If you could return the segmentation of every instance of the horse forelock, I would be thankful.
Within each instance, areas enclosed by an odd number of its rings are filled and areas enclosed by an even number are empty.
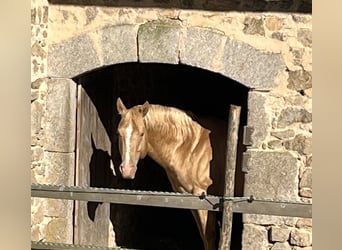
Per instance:
[[[129,126],[131,126],[134,128],[135,128],[139,127],[139,123],[140,121],[143,125],[143,120],[142,115],[141,115],[136,107],[132,107],[134,108],[128,109],[126,113],[122,115],[121,120],[119,126],[123,128],[125,128]]]

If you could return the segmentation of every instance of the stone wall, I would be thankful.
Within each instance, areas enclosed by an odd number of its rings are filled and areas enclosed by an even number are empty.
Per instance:
[[[48,38],[48,14],[49,10],[48,1],[40,0],[31,1],[31,113],[31,151],[32,155],[31,162],[31,183],[74,185],[75,140],[76,85],[69,79],[52,79],[47,76]],[[73,210],[73,201],[47,199],[31,198],[31,239],[35,241],[40,241],[72,243],[73,233],[73,220],[72,216]]]
[[[270,12],[206,11],[191,9],[186,10],[162,8],[158,9],[110,6],[68,5],[51,4],[59,1],[32,1],[32,41],[31,125],[32,171],[32,182],[73,185],[74,179],[76,87],[71,78],[99,67],[126,62],[151,62],[176,64],[181,63],[220,73],[251,88],[248,99],[248,125],[253,127],[252,142],[246,153],[247,161],[246,168],[245,195],[253,195],[260,198],[271,198],[312,202],[312,19],[311,14]],[[243,249],[312,249],[312,219],[256,215],[244,215]],[[72,217],[73,203],[64,201],[32,199],[32,240],[72,242]]]

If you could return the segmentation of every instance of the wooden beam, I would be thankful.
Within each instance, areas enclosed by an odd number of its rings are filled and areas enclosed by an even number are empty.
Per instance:
[[[227,138],[226,145],[227,149],[226,154],[225,182],[224,195],[230,197],[234,196],[235,173],[236,165],[237,152],[238,136],[238,132],[239,128],[241,107],[233,105],[230,105],[228,128]],[[223,212],[221,232],[219,246],[218,250],[225,250],[230,249],[231,237],[232,230],[233,208],[233,201],[224,201],[223,206]]]

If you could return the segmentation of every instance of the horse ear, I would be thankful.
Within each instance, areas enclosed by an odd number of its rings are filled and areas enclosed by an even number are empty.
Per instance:
[[[149,107],[150,105],[148,101],[146,101],[141,107],[141,111],[143,116],[145,116],[147,113],[149,109]]]
[[[117,107],[117,110],[120,115],[124,113],[124,111],[125,113],[127,109],[123,103],[120,97],[119,96],[116,103]]]

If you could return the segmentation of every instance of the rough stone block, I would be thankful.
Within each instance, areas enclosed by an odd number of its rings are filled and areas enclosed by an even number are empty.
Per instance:
[[[262,250],[268,250],[268,246],[267,231],[263,226],[259,226],[250,224],[245,224],[244,226],[242,238],[242,249],[247,250],[257,250],[255,249]]]
[[[57,152],[73,152],[75,148],[76,113],[76,84],[72,80],[66,79],[52,79],[48,81],[48,94],[46,98],[45,133],[45,137],[44,146],[45,150]]]
[[[281,111],[281,112],[278,118],[278,119],[277,123],[279,128],[284,128],[294,123],[307,123],[312,122],[312,113],[311,113],[304,109],[300,108],[299,108],[288,107]]]
[[[72,216],[73,206],[73,202],[68,200],[48,199],[47,199],[45,207],[46,207],[45,214],[45,216],[54,217],[65,218],[69,218],[67,217]]]
[[[299,66],[302,64],[302,61],[304,53],[304,49],[302,48],[290,48],[290,51],[293,56],[293,64]],[[290,71],[289,75],[292,72],[294,71]]]
[[[276,39],[280,41],[284,41],[288,38],[287,37],[284,33],[280,32],[275,32],[273,33],[272,33],[271,37],[274,39]]]
[[[306,163],[306,167],[308,168],[312,168],[313,167],[312,162],[312,155],[308,157]]]
[[[44,154],[43,148],[39,147],[34,147],[32,148],[31,149],[31,159],[32,163],[34,161],[39,161],[43,159],[43,152]]]
[[[298,91],[307,89],[312,88],[312,72],[310,72],[302,70],[299,70],[295,71],[290,71],[289,74],[288,83],[287,87],[290,89]]]
[[[309,47],[311,48],[312,46],[312,31],[310,29],[304,28],[302,28],[298,30],[297,35],[298,39],[304,46]]]
[[[312,218],[299,218],[296,224],[296,227],[299,228],[311,228],[312,226]]]
[[[138,31],[139,61],[143,62],[166,63],[177,64],[179,61],[178,55],[179,53],[179,39],[180,35],[181,27],[178,21],[159,21],[157,22],[149,22],[140,26]]]
[[[81,36],[56,44],[52,44],[49,48],[47,60],[48,66],[48,75],[54,77],[60,77],[71,78],[88,71],[96,68],[100,66],[100,61],[98,57],[97,51],[95,50],[93,42],[89,36],[90,35],[81,35]]]
[[[272,226],[269,230],[269,238],[271,242],[284,242],[288,240],[289,239],[290,229],[286,227],[284,227]]]
[[[294,227],[297,219],[295,217],[277,216],[268,215],[254,214],[243,214],[243,222],[246,223],[250,223],[268,226],[269,225],[283,226],[284,225]]]
[[[283,243],[277,242],[272,246],[273,247],[269,250],[292,250],[292,247],[286,242],[281,242]]]
[[[39,91],[35,89],[32,89],[31,92],[31,103],[37,99],[38,99],[39,95]]]
[[[303,155],[308,155],[312,154],[312,139],[313,138],[302,135],[296,135],[296,136],[293,140],[287,141],[285,143],[285,148],[289,150],[297,151],[299,153]]]
[[[269,141],[267,145],[269,147],[267,148],[274,149],[278,149],[282,148],[283,145],[281,141],[279,140],[271,140],[273,141]]]
[[[311,21],[312,20],[312,16],[310,15],[311,16],[300,14],[294,14],[293,13],[292,18],[295,22],[302,23],[307,23]]]
[[[31,228],[31,240],[33,241],[37,241],[41,240],[41,233],[40,226],[38,225],[32,225]]]
[[[44,218],[45,217],[49,217],[68,218],[72,219],[73,203],[73,201],[65,200],[52,199],[36,198],[31,198],[31,220],[32,224],[39,224],[43,222]]]
[[[251,147],[257,148],[261,146],[262,143],[271,129],[271,120],[265,108],[265,96],[261,93],[250,91],[248,95],[248,120],[247,122],[248,126],[253,127],[253,132],[251,138],[252,143]]]
[[[43,106],[37,101],[35,101],[31,103],[31,136],[38,134],[41,128],[41,124],[43,113]]]
[[[300,188],[306,187],[308,188],[312,188],[312,170],[311,168],[307,168],[303,173],[303,174],[300,180],[299,185]]]
[[[313,96],[313,90],[314,89],[310,88],[308,90],[307,88],[304,92],[305,94],[308,98],[312,98]]]
[[[90,24],[95,20],[97,15],[98,15],[98,8],[94,6],[90,6],[85,8],[86,20],[86,24]]]
[[[41,198],[31,198],[31,225],[37,225],[42,223],[44,218],[44,215],[46,211],[46,207],[45,205],[47,201],[47,199]]]
[[[286,139],[292,137],[296,136],[295,135],[295,134],[294,130],[290,129],[283,131],[279,131],[271,132],[271,135],[281,140]]]
[[[296,200],[298,187],[298,165],[296,157],[287,152],[268,152],[248,151],[250,155],[247,164],[248,172],[245,177],[245,196],[254,195],[255,197],[266,198],[272,198],[292,200]]]
[[[45,238],[47,242],[66,243],[67,243],[71,244],[72,242],[73,237],[72,230],[72,221],[71,219],[61,218],[53,218],[47,225]]]
[[[297,246],[304,247],[311,246],[312,244],[312,233],[310,230],[302,229],[293,229],[290,234],[290,243]]]
[[[41,44],[37,41],[31,46],[31,52],[33,56],[35,56],[42,57],[42,58],[46,57],[46,51],[42,48]]]
[[[285,70],[285,65],[280,54],[269,53],[263,52],[247,44],[237,40],[227,39],[224,50],[224,70],[223,74],[243,84],[248,87],[258,89],[262,89],[264,90],[276,87],[276,83],[275,79],[281,71]]]
[[[137,26],[133,25],[120,25],[118,26],[113,26],[105,28],[100,31],[100,41],[102,48],[102,53],[103,61],[105,65],[110,65],[119,63],[130,62],[136,62],[138,59],[137,48]]]
[[[222,45],[226,38],[224,35],[218,33],[211,30],[200,28],[189,28],[186,33],[184,40],[184,46],[185,47],[181,48],[180,59],[182,63],[189,65],[205,68],[212,66],[215,59],[220,52]]]
[[[39,89],[39,88],[42,84],[44,81],[44,79],[40,78],[37,79],[31,83],[31,88],[34,89]]]
[[[244,27],[243,31],[245,34],[254,35],[259,35],[263,36],[265,35],[264,22],[262,18],[260,17],[246,17],[244,21]]]
[[[49,164],[45,166],[45,171],[44,181],[39,182],[43,184],[45,183],[47,184],[60,185],[74,185],[74,170],[75,158],[74,153],[61,153],[49,152],[45,152],[44,156],[46,156],[44,160]]]
[[[305,188],[301,188],[299,192],[299,193],[301,197],[312,198],[312,189],[310,188],[303,187]]]
[[[276,16],[270,16],[272,17],[267,17],[265,20],[265,26],[271,31],[276,31],[280,30],[283,26],[284,21],[283,20],[283,19]]]
[[[248,172],[245,176],[245,182],[244,195],[248,196],[252,195],[258,198],[266,198],[286,200],[298,200],[298,175],[299,169],[297,159],[291,154],[287,152],[270,152],[248,151],[249,156],[246,164]],[[267,225],[271,224],[276,225],[286,224],[287,225],[295,225],[295,219],[290,217],[276,216],[245,214],[243,217],[245,223],[253,223]]]
[[[295,95],[285,96],[284,97],[285,105],[288,106],[301,106],[301,107],[305,106],[306,98],[302,98],[304,97],[300,94],[293,94]]]

